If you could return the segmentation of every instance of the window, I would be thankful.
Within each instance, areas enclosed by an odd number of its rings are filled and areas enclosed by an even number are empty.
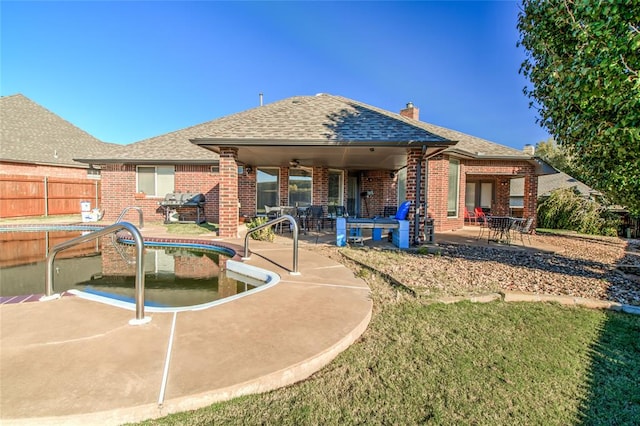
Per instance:
[[[397,180],[397,205],[399,206],[402,202],[406,201],[406,190],[407,170],[405,167],[397,172],[396,176]]]
[[[312,201],[312,171],[302,168],[291,168],[289,174],[289,205],[294,206],[301,206],[310,205]]]
[[[471,211],[477,207],[481,207],[486,211],[490,210],[493,200],[493,183],[485,181],[467,181],[465,195],[465,204],[468,210]]]
[[[465,206],[469,212],[473,212],[476,206],[476,190],[477,182],[466,182],[465,199]]]
[[[490,209],[492,204],[493,192],[493,184],[490,182],[482,182],[480,186],[480,199],[479,203],[480,207]]]
[[[329,170],[328,183],[328,205],[343,205],[344,175],[341,170]]]
[[[212,174],[218,174],[220,171],[219,162],[211,166],[210,170]]]
[[[459,160],[451,159],[449,161],[448,184],[447,211],[447,217],[457,217],[458,215],[459,182]]]
[[[98,180],[101,179],[101,171],[102,170],[91,167],[88,169],[87,170],[87,178],[90,179],[94,179]]]
[[[175,192],[174,183],[175,170],[174,166],[137,166],[137,192],[143,192],[150,196],[163,196],[169,193]]]
[[[265,213],[265,206],[279,206],[279,168],[258,168],[256,174],[256,205],[258,213]]]

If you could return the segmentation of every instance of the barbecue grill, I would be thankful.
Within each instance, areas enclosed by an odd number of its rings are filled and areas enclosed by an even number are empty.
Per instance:
[[[201,223],[205,222],[204,214],[205,196],[201,193],[168,193],[163,200],[159,202],[160,207],[164,209],[165,213],[165,223],[175,222],[182,223]],[[181,218],[178,209],[185,209],[187,208],[191,208],[196,210],[196,217],[195,221],[191,220],[185,220]]]

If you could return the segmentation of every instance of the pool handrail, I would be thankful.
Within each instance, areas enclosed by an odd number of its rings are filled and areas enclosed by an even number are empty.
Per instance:
[[[145,318],[144,313],[144,292],[145,280],[143,256],[144,248],[144,242],[141,233],[135,226],[128,222],[119,222],[109,226],[55,245],[47,256],[45,284],[45,295],[42,300],[47,300],[52,298],[53,288],[53,264],[55,257],[58,252],[76,245],[87,242],[124,229],[128,231],[132,236],[135,242],[136,248],[136,266],[135,289],[136,318],[128,322],[132,325],[143,324],[150,321],[149,317]]]
[[[138,229],[144,229],[143,211],[141,207],[135,206],[128,206],[123,209],[119,216],[115,221],[114,223],[118,223],[121,222],[127,212],[132,209],[137,210],[139,214],[139,224]]]
[[[242,259],[246,260],[250,259],[249,252],[249,236],[253,233],[265,228],[272,226],[281,222],[288,221],[291,223],[293,236],[293,270],[289,272],[292,275],[301,275],[298,271],[298,236],[299,228],[297,222],[293,216],[289,215],[283,215],[279,217],[269,221],[254,228],[248,230],[245,236],[244,245],[244,255]]]

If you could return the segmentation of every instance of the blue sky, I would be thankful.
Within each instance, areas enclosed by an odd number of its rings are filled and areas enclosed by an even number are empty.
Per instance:
[[[1,1],[1,96],[21,93],[98,138],[107,142],[130,143],[259,106],[259,93],[264,93],[264,104],[292,96],[328,93],[347,97],[398,113],[410,100],[420,109],[420,119],[519,149],[548,138],[547,132],[536,124],[536,114],[521,91],[528,82],[518,72],[525,51],[515,46],[519,37],[516,25],[520,2],[362,2],[210,2],[134,2],[19,2]]]

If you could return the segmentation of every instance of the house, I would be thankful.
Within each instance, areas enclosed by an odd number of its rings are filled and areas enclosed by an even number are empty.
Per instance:
[[[75,156],[99,155],[118,145],[103,142],[84,131],[21,94],[0,97],[0,174],[78,178],[100,178],[100,171],[87,164],[74,160]]]
[[[418,108],[410,103],[398,114],[343,97],[326,94],[312,96],[296,96],[112,150],[108,156],[76,157],[77,161],[101,166],[103,171],[103,203],[112,218],[124,208],[134,205],[143,208],[146,217],[162,218],[158,204],[168,192],[202,192],[206,198],[205,214],[207,219],[219,223],[221,237],[236,237],[239,216],[254,216],[265,212],[265,206],[306,204],[345,205],[350,215],[369,217],[382,215],[386,207],[396,207],[403,199],[414,202],[410,214],[412,242],[419,243],[424,231],[424,218],[429,215],[434,221],[436,230],[453,230],[463,227],[463,205],[484,207],[496,214],[509,214],[510,179],[523,178],[526,193],[537,194],[537,176],[546,172],[543,164],[529,154],[475,137],[420,121]],[[524,199],[524,214],[534,216],[536,208],[536,196]]]
[[[89,155],[100,156],[117,145],[105,143],[101,141],[21,94],[0,97],[0,217],[30,216],[35,215],[76,213],[80,211],[79,200],[89,198],[95,207],[99,202],[99,193],[100,169],[75,160],[74,156],[84,156]]]
[[[556,173],[538,176],[538,186],[537,197],[547,197],[553,190],[564,188],[574,188],[584,197],[588,199],[592,199],[601,195],[601,193],[593,189],[584,183],[561,171],[556,171]],[[510,192],[510,208],[513,216],[522,216],[524,194],[524,183],[523,179],[513,179],[511,183]]]
[[[538,189],[537,196],[539,200],[549,196],[553,191],[558,189],[573,188],[585,199],[603,203],[603,194],[580,181],[565,173],[557,170],[553,173],[539,176],[538,181]],[[619,235],[629,237],[637,238],[640,233],[640,221],[638,217],[633,217],[625,207],[617,205],[609,205],[605,202],[604,204],[609,212],[618,215],[620,219]],[[522,179],[513,179],[511,183],[510,204],[511,216],[522,217],[524,193],[524,183]]]

